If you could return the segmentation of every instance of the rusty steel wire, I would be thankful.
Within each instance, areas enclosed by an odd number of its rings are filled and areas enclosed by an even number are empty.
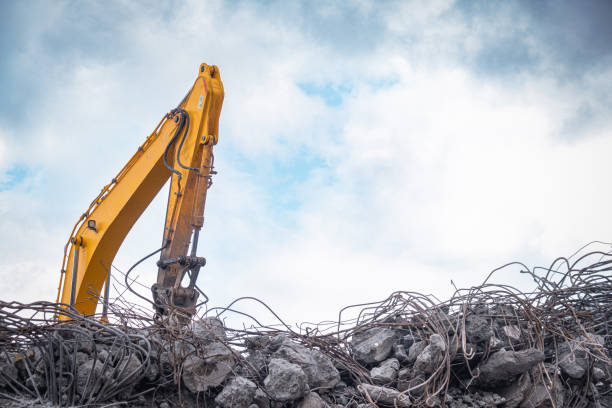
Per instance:
[[[369,367],[355,360],[351,344],[355,335],[373,328],[387,327],[418,340],[428,340],[433,333],[443,337],[446,347],[433,372],[403,392],[415,406],[427,406],[443,400],[450,387],[469,389],[479,383],[478,364],[500,348],[489,341],[484,348],[469,344],[466,332],[467,319],[475,314],[488,320],[494,333],[512,349],[534,348],[544,352],[546,365],[542,362],[536,369],[541,383],[551,382],[550,365],[557,365],[560,344],[570,342],[584,348],[591,361],[612,365],[612,255],[604,251],[594,251],[567,258],[558,258],[547,268],[530,269],[519,263],[510,263],[491,272],[482,285],[457,290],[449,299],[442,301],[433,296],[407,291],[397,291],[381,301],[351,305],[340,310],[337,321],[291,326],[263,301],[254,297],[240,297],[225,307],[201,308],[194,321],[233,314],[248,323],[241,328],[227,328],[224,339],[210,332],[232,352],[241,375],[253,381],[265,392],[263,385],[265,373],[253,365],[248,355],[259,340],[282,336],[312,349],[317,349],[332,359],[350,387],[371,382]],[[83,316],[66,306],[48,302],[22,303],[0,301],[0,361],[14,361],[22,374],[17,379],[0,370],[0,397],[7,400],[49,402],[57,406],[100,406],[107,402],[126,403],[170,389],[175,389],[180,402],[184,393],[181,387],[182,362],[190,354],[203,353],[194,335],[182,320],[173,318],[155,319],[151,312],[118,296],[110,301],[110,323],[102,323],[99,316]],[[591,400],[600,398],[589,383],[567,382],[563,385],[569,392],[565,406],[580,408],[589,406]],[[524,292],[508,284],[493,283],[498,272],[516,267],[535,282],[533,290]],[[254,302],[264,307],[276,321],[265,325],[261,316],[253,316],[241,309],[245,302]],[[114,278],[115,292],[122,294],[134,281]],[[350,400],[360,403],[368,402],[368,397],[355,393]],[[502,326],[516,329],[520,335],[513,336],[501,330]],[[69,316],[70,321],[57,321],[59,313]],[[173,357],[169,360],[162,358],[164,351]]]

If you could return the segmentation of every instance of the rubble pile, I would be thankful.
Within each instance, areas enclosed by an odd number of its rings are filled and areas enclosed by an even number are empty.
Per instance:
[[[521,407],[612,407],[612,277],[609,272],[612,256],[594,252],[580,258],[561,273],[558,262],[540,274],[530,272],[538,288],[526,294],[506,285],[486,284],[457,292],[446,302],[414,292],[396,292],[384,301],[344,308],[336,322],[292,328],[280,321],[283,329],[267,326],[236,329],[225,327],[222,317],[233,309],[211,309],[188,324],[172,318],[154,322],[141,318],[136,326],[126,312],[118,324],[106,324],[93,317],[85,317],[51,303],[18,304],[0,302],[0,406],[103,406],[260,408],[387,407]],[[54,318],[59,312],[69,315],[73,320],[60,323]],[[352,310],[357,312],[354,319],[341,319]]]

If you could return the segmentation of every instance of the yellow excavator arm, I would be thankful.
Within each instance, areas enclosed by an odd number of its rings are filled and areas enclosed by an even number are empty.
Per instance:
[[[213,147],[218,142],[218,123],[224,95],[224,91],[218,68],[207,64],[201,64],[196,81],[179,106],[164,116],[156,128],[112,181],[105,186],[76,224],[65,247],[58,293],[58,301],[86,315],[94,315],[105,281],[107,300],[111,265],[120,246],[134,224],[169,178],[171,182],[161,248],[157,252],[161,252],[158,264],[158,278],[152,288],[153,300],[157,312],[164,313],[170,308],[178,308],[184,313],[193,314],[198,297],[195,282],[200,268],[206,261],[196,255],[198,235],[204,221],[203,216],[207,190],[211,184],[214,160]],[[183,287],[182,282],[185,275],[189,275],[189,284]]]

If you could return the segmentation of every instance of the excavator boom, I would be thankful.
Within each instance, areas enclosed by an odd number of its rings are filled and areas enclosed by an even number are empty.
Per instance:
[[[212,182],[214,158],[213,147],[218,142],[218,123],[224,95],[224,91],[218,68],[207,64],[201,64],[196,81],[179,106],[164,116],[156,128],[112,181],[105,186],[76,224],[65,247],[57,301],[86,315],[94,315],[105,281],[108,293],[111,265],[120,246],[134,224],[170,177],[171,181],[161,249],[157,282],[152,286],[153,300],[157,312],[166,313],[169,308],[179,308],[183,313],[193,314],[199,293],[195,284],[200,267],[204,265],[204,258],[196,256],[198,236],[203,224],[206,193]],[[189,284],[183,287],[182,282],[185,275],[189,275]]]

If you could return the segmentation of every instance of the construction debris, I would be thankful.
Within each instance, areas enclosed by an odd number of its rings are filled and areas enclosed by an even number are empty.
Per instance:
[[[292,328],[278,318],[281,328],[265,326],[237,329],[224,327],[223,318],[237,309],[211,308],[186,326],[178,319],[154,320],[114,301],[116,322],[104,324],[96,317],[86,317],[53,303],[0,302],[0,406],[90,406],[266,408],[411,407],[500,407],[504,408],[571,407],[612,407],[612,255],[591,252],[572,264],[563,259],[540,273],[525,270],[537,284],[534,292],[524,293],[507,285],[486,284],[457,292],[445,303],[415,292],[395,292],[385,301],[344,308],[337,322]],[[343,320],[341,315],[357,310],[356,318]],[[59,312],[69,316],[72,321],[56,321]]]

